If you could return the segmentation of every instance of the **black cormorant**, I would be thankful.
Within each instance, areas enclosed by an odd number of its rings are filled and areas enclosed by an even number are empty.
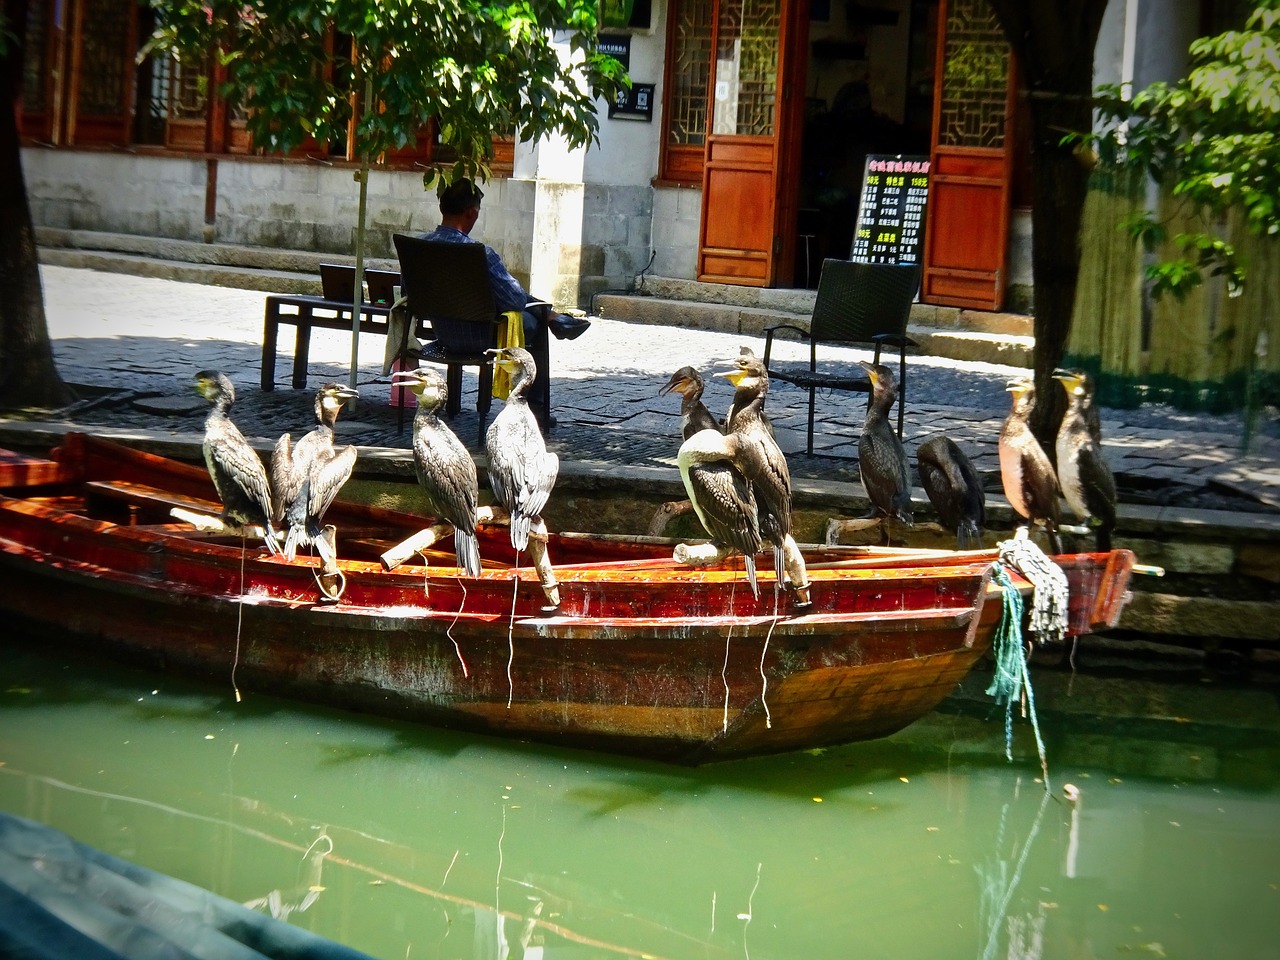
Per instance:
[[[786,579],[784,545],[792,532],[792,494],[788,463],[776,441],[763,407],[769,388],[768,374],[762,362],[748,349],[744,348],[736,361],[736,369],[720,374],[734,383],[735,393],[725,425],[725,433],[738,436],[737,460],[743,473],[752,486],[758,510],[760,535],[774,545],[775,568],[780,584]]]
[[[701,399],[705,385],[699,373],[692,366],[684,366],[675,372],[665,386],[660,389],[659,395],[675,391],[682,395],[681,408],[682,437],[686,440],[703,429],[721,430],[721,425],[710,412]]]
[[[472,577],[481,575],[481,565],[478,540],[475,532],[478,495],[477,472],[473,458],[455,434],[437,415],[447,398],[446,379],[430,367],[420,367],[414,370],[394,373],[393,381],[396,385],[406,387],[418,397],[418,405],[413,424],[413,450],[417,477],[426,494],[429,510],[453,526],[457,565]]]
[[[677,460],[683,482],[694,510],[713,543],[719,547],[728,547],[742,554],[747,575],[754,595],[758,595],[754,557],[762,547],[756,500],[751,485],[735,463],[741,441],[738,435],[722,435],[718,429],[710,428],[688,437],[680,448]]]
[[[1087,373],[1079,371],[1056,370],[1052,376],[1061,382],[1067,394],[1068,405],[1056,438],[1057,473],[1063,496],[1077,517],[1094,528],[1097,551],[1111,550],[1111,537],[1115,524],[1117,491],[1113,475],[1102,454],[1097,411],[1093,403],[1093,385]]]
[[[1006,389],[1012,394],[1012,406],[999,434],[999,457],[1003,492],[1016,513],[1029,523],[1045,525],[1052,553],[1062,553],[1058,531],[1059,515],[1058,482],[1051,462],[1028,425],[1035,405],[1035,383],[1028,377],[1018,377],[1008,381]]]
[[[270,475],[274,496],[274,519],[288,530],[283,554],[292,561],[298,548],[312,544],[323,532],[325,514],[353,471],[357,453],[353,445],[334,447],[334,426],[339,412],[346,401],[360,396],[355,389],[336,383],[327,383],[317,391],[314,402],[317,426],[302,437],[290,448],[291,434],[283,434],[276,443],[271,459]]]
[[[981,478],[968,458],[954,441],[944,436],[938,436],[920,445],[916,457],[921,483],[943,526],[956,532],[957,549],[980,549],[983,529],[985,525],[985,499]]]
[[[485,433],[489,480],[495,499],[509,513],[511,542],[514,549],[526,550],[531,525],[545,506],[558,475],[558,457],[547,449],[536,419],[525,398],[525,393],[536,375],[536,365],[530,353],[521,347],[507,347],[487,351],[493,358],[492,362],[511,376],[511,391],[503,408]]]
[[[205,461],[223,507],[223,521],[240,527],[255,525],[263,529],[265,543],[272,554],[281,552],[278,539],[272,527],[272,503],[271,488],[263,462],[230,418],[229,411],[235,400],[235,391],[231,379],[220,371],[204,370],[195,374],[194,389],[214,405],[206,420],[203,451]]]
[[[897,397],[896,377],[890,367],[859,360],[871,380],[872,393],[858,445],[860,478],[872,507],[872,516],[896,519],[910,526],[914,521],[911,500],[911,488],[908,463],[904,447],[889,419],[889,413]],[[889,543],[888,523],[883,526],[883,542]]]

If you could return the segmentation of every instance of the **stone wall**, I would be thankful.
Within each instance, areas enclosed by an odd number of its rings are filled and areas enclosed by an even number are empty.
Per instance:
[[[27,148],[23,153],[33,217],[37,226],[353,256],[360,195],[354,166],[254,158],[219,158],[216,162],[217,191],[215,223],[206,224],[204,217],[208,164],[205,160],[164,155]],[[587,306],[600,291],[630,289],[654,251],[654,190],[651,186],[587,184],[513,178],[488,182],[475,236],[496,248],[513,274],[535,294],[564,307]],[[366,204],[366,256],[394,259],[393,234],[426,232],[440,223],[435,195],[424,190],[421,172],[372,170]],[[696,253],[697,202],[692,205],[694,247],[685,242],[675,249],[684,257]]]

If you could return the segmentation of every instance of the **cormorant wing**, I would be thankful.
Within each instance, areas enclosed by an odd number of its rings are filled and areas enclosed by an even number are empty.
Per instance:
[[[307,509],[308,518],[319,524],[340,490],[350,477],[357,457],[356,447],[348,445],[333,452],[333,456],[315,459],[310,470]]]
[[[433,511],[455,527],[470,530],[475,530],[478,495],[478,480],[474,460],[461,442],[445,425],[439,424],[435,432],[421,431],[414,439],[414,450],[418,477]]]
[[[212,442],[212,452],[219,465],[229,479],[256,505],[262,510],[263,517],[268,518],[272,516],[271,490],[265,467],[257,453],[242,436],[237,428],[228,420],[229,434]],[[231,435],[230,430],[236,431]]]

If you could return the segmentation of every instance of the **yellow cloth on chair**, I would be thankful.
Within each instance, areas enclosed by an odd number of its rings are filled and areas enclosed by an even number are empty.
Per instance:
[[[523,311],[505,311],[506,325],[498,330],[498,347],[524,347],[523,320]],[[509,397],[511,388],[511,377],[505,370],[495,367],[492,384],[492,396],[498,399],[505,400]]]

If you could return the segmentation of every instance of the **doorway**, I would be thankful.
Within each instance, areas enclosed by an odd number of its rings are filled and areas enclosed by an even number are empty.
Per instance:
[[[815,289],[824,257],[846,259],[850,256],[866,155],[875,154],[930,155],[933,116],[939,0],[809,0],[803,128],[799,169],[794,274],[796,287]]]

